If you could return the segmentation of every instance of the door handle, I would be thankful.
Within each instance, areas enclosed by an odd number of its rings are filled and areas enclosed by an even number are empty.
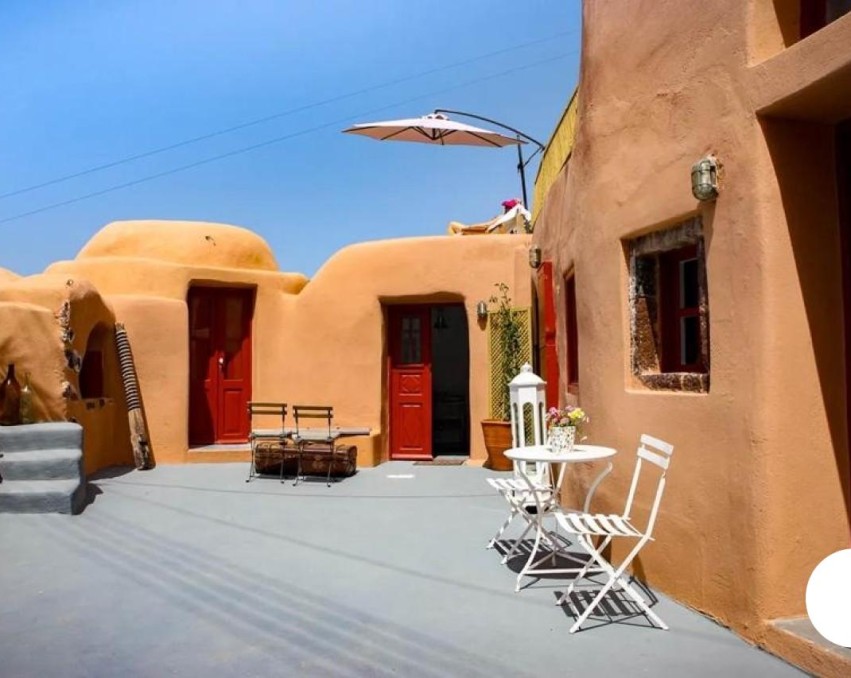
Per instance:
[[[224,359],[223,357],[219,357],[217,361],[220,370],[223,370],[224,366]]]

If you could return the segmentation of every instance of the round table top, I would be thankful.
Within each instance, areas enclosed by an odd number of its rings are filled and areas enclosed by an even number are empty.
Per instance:
[[[571,452],[555,454],[548,445],[540,445],[512,448],[505,452],[506,457],[515,461],[534,462],[565,463],[593,461],[613,457],[617,453],[614,448],[602,446],[585,444],[575,444]]]

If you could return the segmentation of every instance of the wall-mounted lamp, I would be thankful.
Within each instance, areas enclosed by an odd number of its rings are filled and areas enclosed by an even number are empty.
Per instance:
[[[542,252],[540,247],[534,245],[529,248],[529,264],[534,270],[540,267],[542,260]]]
[[[476,306],[476,314],[479,321],[483,321],[487,319],[488,315],[488,309],[486,301],[479,301]]]
[[[710,155],[703,158],[693,165],[691,172],[692,188],[692,192],[695,198],[701,201],[706,201],[715,199],[718,195],[717,172],[718,164],[716,158]]]

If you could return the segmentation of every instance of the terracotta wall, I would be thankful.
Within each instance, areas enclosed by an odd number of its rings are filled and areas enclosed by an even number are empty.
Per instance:
[[[62,386],[65,364],[63,347],[59,337],[59,330],[52,310],[33,303],[3,300],[0,304],[0,355],[3,361],[0,366],[5,379],[8,363],[14,363],[16,368],[16,379],[23,385],[26,372],[30,374],[30,383],[33,394],[33,413],[39,420],[65,420],[65,400],[62,396]]]
[[[529,236],[430,237],[373,242],[348,247],[334,255],[309,282],[301,275],[280,273],[266,245],[253,233],[235,227],[195,222],[117,222],[100,231],[74,261],[58,262],[48,269],[53,275],[85,277],[109,300],[117,320],[126,324],[135,359],[155,458],[161,464],[211,459],[188,450],[188,320],[186,296],[191,285],[251,286],[257,290],[252,330],[253,396],[255,400],[332,404],[337,424],[369,427],[372,435],[350,440],[359,447],[359,465],[371,465],[387,459],[385,305],[404,303],[463,303],[466,309],[470,338],[470,390],[471,458],[482,461],[486,455],[478,422],[488,415],[487,329],[476,320],[475,305],[493,294],[495,282],[507,282],[517,306],[529,306],[531,293],[527,252]]]
[[[486,326],[477,321],[475,306],[495,293],[494,283],[506,282],[517,306],[529,306],[531,293],[527,249],[529,236],[492,236],[419,238],[361,244],[347,248],[333,256],[296,298],[280,299],[283,307],[293,306],[289,316],[296,320],[283,325],[276,358],[281,366],[282,383],[277,387],[288,402],[306,401],[333,402],[339,410],[341,424],[368,426],[381,434],[376,461],[387,459],[387,442],[385,318],[382,307],[390,304],[459,302],[464,304],[469,328],[471,457],[483,461],[486,455],[479,422],[489,416],[489,376]],[[271,374],[258,370],[258,387],[265,390]]]
[[[104,341],[105,386],[103,397],[84,399],[80,390],[79,371],[85,358],[89,337],[96,328],[103,328],[109,338],[115,321],[112,310],[89,282],[74,276],[45,274],[26,277],[8,276],[0,282],[0,355],[5,364],[15,362],[18,381],[23,384],[28,373],[33,397],[33,416],[38,421],[54,421],[75,420],[84,425],[84,463],[87,474],[110,464],[130,462],[130,452],[125,401],[118,370],[114,341]]]
[[[550,190],[537,220],[535,237],[556,271],[560,355],[565,355],[563,275],[575,269],[579,332],[580,402],[591,414],[590,438],[622,450],[615,474],[600,493],[600,508],[617,510],[623,503],[639,434],[645,431],[675,444],[676,450],[658,528],[659,541],[643,554],[637,571],[663,590],[761,642],[772,634],[767,620],[805,613],[803,592],[811,570],[827,554],[850,545],[847,500],[849,479],[840,272],[831,125],[851,106],[851,52],[851,15],[785,50],[778,21],[770,21],[766,2],[585,2],[577,136],[569,165]],[[708,394],[649,391],[631,374],[626,240],[696,216],[702,219],[706,246],[711,346],[711,386]],[[722,162],[720,197],[714,202],[698,203],[690,192],[690,167],[709,152]],[[777,119],[793,112],[810,117],[808,122]]]

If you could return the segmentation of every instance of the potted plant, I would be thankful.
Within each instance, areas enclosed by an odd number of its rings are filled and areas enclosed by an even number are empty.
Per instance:
[[[552,407],[547,411],[546,420],[548,431],[548,443],[554,453],[568,452],[572,451],[573,446],[576,441],[576,436],[580,425],[588,421],[587,415],[581,408],[571,405],[561,408]]]
[[[509,392],[508,384],[519,372],[524,359],[523,350],[523,339],[526,328],[521,313],[512,308],[508,285],[504,283],[496,283],[497,293],[490,298],[489,302],[491,309],[489,316],[490,328],[490,346],[492,393],[490,419],[481,421],[488,458],[484,466],[496,470],[511,470],[512,463],[503,453],[512,446]]]

